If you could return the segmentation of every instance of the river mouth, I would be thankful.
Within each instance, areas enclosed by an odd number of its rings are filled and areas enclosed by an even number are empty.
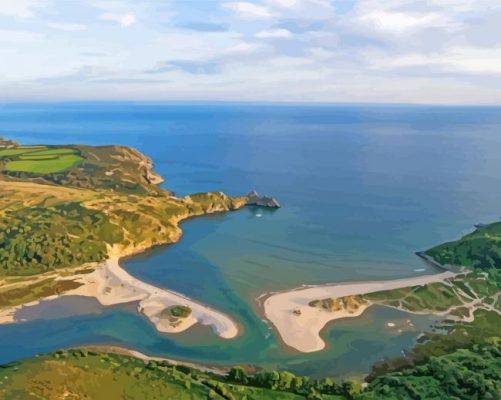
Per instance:
[[[411,317],[390,309],[372,307],[358,319],[335,321],[322,334],[328,345],[325,351],[304,355],[285,348],[261,315],[256,298],[265,292],[286,290],[306,284],[403,278],[434,272],[413,254],[470,232],[474,223],[496,220],[499,216],[500,183],[501,113],[490,108],[347,106],[262,106],[138,104],[75,104],[67,106],[37,104],[0,107],[0,130],[14,140],[27,144],[46,143],[122,144],[134,147],[153,159],[156,171],[166,179],[162,185],[179,195],[212,190],[238,195],[253,189],[276,197],[283,207],[273,213],[247,208],[234,213],[204,217],[181,223],[184,235],[178,244],[155,249],[122,262],[125,269],[135,277],[155,285],[178,291],[224,312],[241,324],[245,334],[229,341],[220,339],[206,327],[194,327],[179,335],[161,334],[133,309],[116,307],[62,318],[49,317],[0,327],[0,359],[5,362],[60,348],[96,343],[120,345],[154,355],[220,364],[237,363],[286,368],[305,374],[351,375],[366,372],[374,362],[412,347],[420,331],[429,330],[433,317]],[[417,330],[403,330],[400,320],[410,318]]]

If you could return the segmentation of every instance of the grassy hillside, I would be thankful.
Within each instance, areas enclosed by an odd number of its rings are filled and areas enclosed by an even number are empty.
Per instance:
[[[21,146],[11,141],[0,139],[0,276],[24,276],[42,274],[55,270],[105,260],[110,246],[117,245],[127,254],[143,250],[157,244],[172,243],[179,239],[181,232],[178,226],[180,220],[192,216],[238,208],[245,204],[245,198],[233,199],[221,193],[202,193],[178,199],[170,192],[157,186],[162,179],[153,172],[151,160],[134,149],[120,146]]]
[[[0,139],[0,178],[35,182],[70,187],[107,190],[115,192],[160,195],[168,192],[158,188],[156,184],[163,180],[152,171],[152,163],[150,159],[134,149],[122,146],[86,146],[80,145],[48,146],[44,145],[32,146],[22,146],[12,142]]]
[[[323,400],[355,400],[446,399],[490,400],[498,399],[501,394],[501,350],[499,338],[485,338],[482,343],[451,351],[437,356],[431,356],[419,363],[383,373],[373,379],[365,389],[352,382],[335,383],[329,378],[315,380],[285,372],[273,371],[248,375],[242,368],[233,368],[225,375],[202,371],[186,366],[175,366],[166,361],[152,360],[146,361],[123,354],[77,350],[61,351],[27,360],[0,366],[0,398],[12,400],[51,399],[90,399],[97,400],[142,399],[188,399],[267,400],[310,399]]]
[[[341,400],[345,399],[343,395],[321,394],[318,389],[326,391],[334,385],[328,381],[310,381],[304,378],[277,372],[273,374],[265,373],[255,376],[255,382],[241,383],[242,375],[236,370],[225,376],[201,371],[189,367],[175,366],[163,361],[144,361],[134,357],[112,353],[100,353],[83,350],[69,350],[54,353],[0,367],[0,398],[15,400],[43,399],[48,400],[71,399],[112,400],[133,399],[149,400],[158,399],[176,399],[279,400],[310,399]],[[336,390],[345,390],[340,386],[336,386]],[[253,377],[245,378],[250,381]]]
[[[501,222],[495,222],[478,228],[473,232],[464,236],[458,240],[442,244],[428,250],[424,253],[431,257],[439,263],[443,265],[456,265],[483,269],[500,268],[501,264]]]

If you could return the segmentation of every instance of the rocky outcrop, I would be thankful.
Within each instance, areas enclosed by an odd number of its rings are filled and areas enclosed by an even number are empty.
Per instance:
[[[281,207],[277,200],[271,197],[263,196],[259,196],[259,195],[255,190],[250,192],[247,196],[247,204],[249,205],[253,205],[272,208],[279,208]]]

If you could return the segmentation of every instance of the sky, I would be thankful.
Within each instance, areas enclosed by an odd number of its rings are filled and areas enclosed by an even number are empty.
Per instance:
[[[0,0],[0,101],[73,100],[223,101],[466,104],[501,104],[501,0],[200,0]]]

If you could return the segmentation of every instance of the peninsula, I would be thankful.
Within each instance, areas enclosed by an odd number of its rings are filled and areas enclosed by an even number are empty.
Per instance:
[[[267,197],[252,196],[230,197],[221,192],[201,193],[179,198],[169,191],[158,186],[164,180],[154,172],[152,161],[134,149],[120,146],[21,146],[9,140],[0,140],[0,268],[0,323],[16,323],[16,313],[21,307],[32,305],[43,299],[48,300],[67,295],[93,296],[103,305],[137,302],[139,310],[162,332],[174,333],[183,331],[197,323],[211,326],[218,335],[227,339],[235,337],[238,333],[238,326],[230,317],[173,291],[156,287],[133,277],[120,267],[118,259],[138,253],[157,245],[175,243],[183,235],[178,223],[185,219],[206,214],[236,210],[248,204],[267,206],[269,201]]]

